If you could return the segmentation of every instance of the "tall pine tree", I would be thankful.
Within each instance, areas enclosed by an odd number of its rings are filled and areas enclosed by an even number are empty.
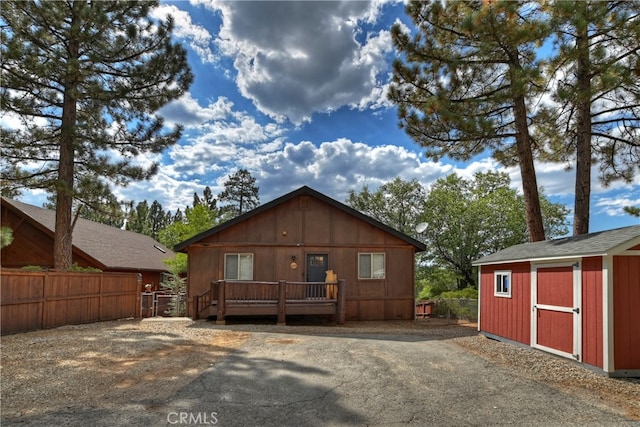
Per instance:
[[[21,129],[2,129],[3,149],[2,182],[30,188],[41,188],[56,194],[56,217],[54,249],[54,265],[56,269],[68,269],[72,262],[71,217],[72,205],[76,192],[75,182],[87,176],[103,181],[107,185],[125,185],[128,181],[148,178],[157,171],[156,163],[147,168],[137,165],[134,158],[146,152],[159,153],[179,139],[182,129],[178,126],[169,132],[165,131],[162,118],[155,114],[161,107],[184,94],[193,80],[184,48],[170,40],[174,24],[170,18],[165,22],[158,22],[149,16],[150,9],[158,5],[156,1],[123,2],[119,1],[79,1],[68,0],[52,2],[4,1],[1,8],[2,81],[1,104],[4,111],[21,120]]]
[[[250,172],[245,169],[240,169],[228,178],[224,185],[225,189],[218,195],[218,200],[222,203],[227,203],[219,208],[222,216],[226,218],[232,218],[240,215],[259,206],[259,188],[255,184],[255,178],[251,176]]]
[[[589,233],[591,169],[595,162],[599,165],[601,182],[606,185],[616,180],[631,182],[640,169],[640,36],[640,3],[628,1],[555,1],[547,5],[554,36],[555,54],[549,61],[546,69],[551,82],[550,102],[543,107],[536,118],[537,138],[547,144],[548,158],[575,166],[576,175],[574,213],[574,235]]]
[[[521,174],[530,241],[544,240],[545,236],[534,164],[534,144],[529,129],[530,118],[527,109],[527,97],[539,91],[540,75],[536,49],[549,33],[549,29],[540,17],[540,10],[529,2],[504,1],[490,2],[465,1],[432,2],[412,1],[406,9],[417,30],[415,34],[398,23],[392,29],[392,39],[401,56],[394,61],[394,80],[389,97],[397,104],[400,123],[410,137],[426,149],[427,156],[436,159],[445,156],[464,161],[487,151],[505,165],[519,165]]]

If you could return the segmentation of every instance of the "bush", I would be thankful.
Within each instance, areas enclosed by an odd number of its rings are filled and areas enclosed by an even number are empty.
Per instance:
[[[161,287],[169,289],[172,294],[171,300],[168,302],[169,309],[164,312],[170,316],[175,317],[185,316],[186,312],[186,278],[174,273],[171,273],[164,276],[164,280],[160,283]]]
[[[438,297],[440,299],[461,299],[459,298],[468,299],[478,299],[478,290],[472,287],[469,287],[459,290],[442,292]]]
[[[74,263],[69,269],[69,271],[74,272],[103,272],[100,269],[92,267],[86,267],[80,266],[76,263]]]
[[[21,270],[28,272],[42,272],[47,270],[43,267],[38,265],[29,265],[21,267]]]

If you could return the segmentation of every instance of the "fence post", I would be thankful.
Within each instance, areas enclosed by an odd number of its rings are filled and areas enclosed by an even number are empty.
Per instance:
[[[337,308],[336,306],[337,313],[336,322],[339,326],[345,323],[346,312],[345,301],[345,279],[339,279],[338,281]]]
[[[225,293],[226,283],[223,279],[218,282],[218,294],[217,313],[217,317],[216,324],[221,325],[226,324],[225,319],[226,304],[225,297]]]
[[[283,279],[278,282],[278,316],[277,325],[282,326],[286,325],[286,283]]]

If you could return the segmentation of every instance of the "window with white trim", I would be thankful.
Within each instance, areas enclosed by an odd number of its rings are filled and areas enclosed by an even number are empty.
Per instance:
[[[253,280],[253,253],[230,253],[225,255],[225,269],[224,276],[225,280]]]
[[[358,279],[384,279],[386,275],[385,266],[385,253],[359,253]]]
[[[502,297],[511,297],[511,290],[512,286],[511,275],[511,271],[494,271],[494,295]]]

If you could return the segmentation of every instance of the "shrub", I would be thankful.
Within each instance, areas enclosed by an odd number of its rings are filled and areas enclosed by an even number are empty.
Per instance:
[[[21,270],[29,272],[42,272],[46,270],[44,267],[37,265],[29,265],[21,267]]]
[[[186,315],[186,278],[174,273],[169,273],[164,276],[164,280],[160,283],[161,287],[169,289],[171,291],[172,295],[171,299],[168,304],[169,308],[164,313],[174,317],[178,317]]]
[[[92,267],[86,267],[80,266],[76,263],[74,263],[69,269],[69,271],[74,272],[103,272],[100,269]]]
[[[457,299],[461,298],[468,299],[478,299],[478,290],[472,287],[469,287],[459,290],[442,292],[437,298],[444,299]]]

